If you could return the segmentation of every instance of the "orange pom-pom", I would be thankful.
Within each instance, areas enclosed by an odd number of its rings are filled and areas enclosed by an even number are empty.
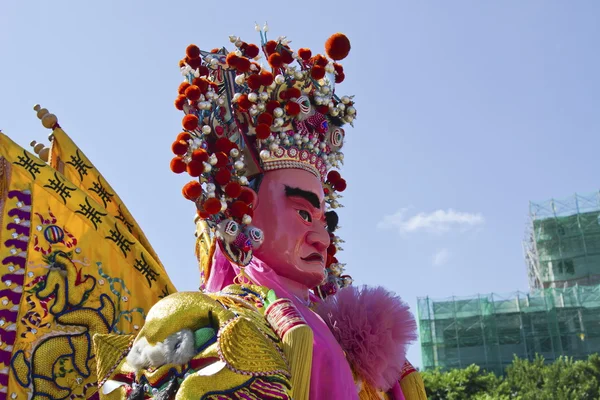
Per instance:
[[[195,201],[202,193],[202,188],[199,182],[197,181],[192,181],[183,186],[182,193],[185,198],[189,200]]]
[[[261,82],[263,86],[268,86],[272,84],[274,80],[274,77],[272,73],[268,71],[262,71],[260,74]]]
[[[219,199],[215,198],[209,198],[204,202],[203,207],[206,212],[211,215],[218,214],[221,210],[221,203]]]
[[[318,65],[316,65],[312,67],[311,71],[311,75],[313,79],[318,80],[322,79],[325,75],[325,71],[326,72],[324,68]]]
[[[245,49],[245,53],[246,57],[253,58],[255,58],[259,53],[259,47],[253,44],[248,44],[246,48]]]
[[[324,68],[325,67],[327,66],[328,62],[328,61],[325,57],[320,54],[318,54],[312,58],[312,61],[313,65],[318,65]]]
[[[236,67],[237,71],[243,73],[248,72],[250,69],[251,64],[249,59],[245,57],[241,57],[237,60]]]
[[[220,168],[215,174],[214,178],[216,183],[217,183],[222,186],[226,185],[230,181],[231,177],[231,174],[229,170],[225,168]]]
[[[183,117],[182,124],[185,130],[191,131],[195,130],[198,126],[199,122],[199,120],[197,116],[192,114],[189,114]]]
[[[204,171],[204,165],[199,161],[192,159],[187,165],[187,171],[189,175],[193,177],[197,177],[201,175]]]
[[[246,94],[242,94],[238,99],[237,102],[238,106],[243,110],[247,110],[251,108],[252,104],[253,103],[249,100],[247,95]]]
[[[228,164],[229,160],[229,158],[227,154],[223,152],[218,152],[214,153],[217,159],[217,163],[214,165],[219,168],[224,167]]]
[[[188,149],[188,143],[182,140],[176,140],[172,145],[172,150],[174,154],[178,155],[182,155],[186,153]]]
[[[334,185],[334,189],[339,192],[342,192],[346,189],[347,185],[345,180],[343,179],[339,179]]]
[[[332,59],[337,61],[345,58],[349,54],[351,47],[348,37],[340,33],[336,33],[327,40],[325,44],[325,49],[328,56]]]
[[[178,134],[177,139],[178,140],[182,140],[186,142],[191,139],[191,137],[190,133],[186,132],[182,132]]]
[[[312,54],[311,50],[307,48],[301,48],[298,50],[298,54],[304,61],[308,61],[311,58]]]
[[[276,108],[280,107],[280,103],[278,101],[274,100],[270,100],[266,105],[266,109],[269,113],[273,114],[273,112]]]
[[[191,85],[185,90],[185,94],[188,99],[192,101],[198,101],[201,95],[201,92],[199,87],[195,85]]]
[[[193,81],[193,85],[196,85],[199,89],[202,94],[206,93],[207,90],[210,82],[207,79],[203,78],[194,78]]]
[[[288,99],[297,98],[301,97],[302,94],[300,89],[296,88],[297,87],[292,87],[287,90],[287,97]]]
[[[178,91],[179,94],[184,94],[186,89],[190,86],[190,83],[186,82],[182,82],[179,86]]]
[[[272,67],[276,69],[280,67],[282,67],[281,66],[283,62],[281,55],[277,53],[274,53],[269,56],[268,61],[271,66]]]
[[[197,45],[191,44],[186,49],[186,54],[188,58],[193,59],[200,57],[200,50]]]
[[[257,90],[261,87],[262,83],[262,81],[261,77],[257,74],[254,74],[249,76],[246,80],[247,83],[249,88],[253,90]]]
[[[181,157],[176,157],[172,159],[170,163],[170,167],[171,171],[177,174],[183,173],[186,169],[186,164],[182,159]]]
[[[201,163],[203,162],[207,162],[209,158],[208,153],[203,149],[197,149],[192,152],[192,160],[197,161]]]
[[[333,170],[329,172],[327,176],[327,181],[333,185],[338,182],[341,178],[340,172]]]
[[[229,67],[234,68],[236,67],[238,62],[240,59],[241,58],[234,53],[229,53],[226,58],[226,62]]]
[[[265,124],[269,126],[271,126],[273,122],[273,118],[272,114],[268,113],[269,112],[264,112],[258,116],[257,121],[260,124]]]
[[[287,114],[291,116],[294,116],[299,114],[300,112],[300,105],[294,101],[290,101],[286,104],[285,109]]]
[[[179,67],[181,68],[185,67],[186,63],[185,59],[181,59],[179,62]]]
[[[183,94],[182,94],[178,96],[174,103],[175,107],[179,110],[183,110],[184,105],[187,103],[187,97]]]
[[[231,212],[231,213],[234,217],[241,218],[246,214],[248,209],[248,205],[247,204],[243,202],[238,200],[233,203],[230,208]]]
[[[344,72],[343,66],[342,65],[338,63],[334,63],[333,65],[334,69],[337,74],[343,74]]]
[[[271,133],[270,126],[265,123],[260,123],[255,127],[256,137],[260,140],[264,140],[269,137]]]
[[[196,58],[190,59],[191,58],[186,58],[186,61],[189,66],[194,70],[200,67],[201,63],[201,59],[200,58]]]
[[[345,78],[345,74],[342,72],[343,73],[338,73],[335,77],[335,83],[337,83],[338,84],[343,82]]]
[[[199,75],[202,76],[208,76],[209,74],[209,68],[203,65],[199,67]]]
[[[237,197],[241,194],[242,190],[242,188],[240,184],[236,182],[231,182],[226,185],[225,190],[226,195],[232,198],[236,198]]]
[[[275,41],[271,40],[272,41],[268,41],[265,46],[265,50],[268,56],[269,56],[275,52],[277,45],[277,44]]]
[[[207,219],[211,216],[206,211],[202,210],[197,210],[197,214],[200,218],[205,219]]]

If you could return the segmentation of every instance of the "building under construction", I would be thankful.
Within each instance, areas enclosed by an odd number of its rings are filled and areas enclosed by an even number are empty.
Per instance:
[[[530,204],[530,222],[524,244],[525,258],[528,271],[531,293],[515,293],[505,296],[494,294],[439,300],[433,300],[428,297],[418,299],[418,315],[423,364],[423,368],[461,368],[473,364],[501,374],[515,356],[532,359],[538,353],[550,362],[562,355],[584,358],[591,353],[600,352],[600,191],[588,196],[575,195],[569,199]]]

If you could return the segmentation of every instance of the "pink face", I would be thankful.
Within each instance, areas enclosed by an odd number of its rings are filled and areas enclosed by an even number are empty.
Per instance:
[[[314,287],[321,283],[325,275],[325,262],[330,239],[326,228],[323,189],[320,180],[310,172],[298,169],[284,169],[266,172],[258,191],[258,203],[254,211],[253,224],[264,231],[264,243],[254,254],[267,264],[279,275],[310,288]]]

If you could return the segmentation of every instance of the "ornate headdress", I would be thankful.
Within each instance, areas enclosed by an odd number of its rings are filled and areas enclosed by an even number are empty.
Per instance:
[[[331,36],[325,44],[325,55],[315,54],[305,47],[293,52],[285,36],[274,40],[267,40],[267,25],[256,28],[261,37],[261,47],[247,43],[234,36],[229,36],[236,49],[230,52],[223,48],[204,51],[192,44],[186,48],[186,56],[179,64],[185,80],[179,87],[175,107],[185,113],[182,123],[184,131],[179,134],[172,146],[175,157],[171,162],[171,170],[176,173],[186,172],[195,179],[183,187],[183,197],[195,202],[198,212],[198,222],[202,227],[205,243],[212,242],[212,232],[221,243],[226,256],[241,267],[250,263],[253,248],[258,248],[263,240],[262,232],[252,225],[252,197],[244,188],[255,177],[266,171],[287,168],[297,168],[311,172],[322,181],[328,208],[337,208],[339,195],[346,187],[346,182],[335,169],[342,165],[343,155],[340,151],[344,138],[343,125],[352,123],[357,114],[352,97],[336,95],[335,86],[345,79],[343,67],[336,62],[344,59],[350,51],[350,42],[345,35],[338,33]],[[340,241],[333,233],[335,226],[331,230],[332,244],[328,251],[329,283],[322,288],[329,293],[352,282],[349,277],[341,275],[342,269],[335,256]],[[261,48],[269,66],[258,64]]]

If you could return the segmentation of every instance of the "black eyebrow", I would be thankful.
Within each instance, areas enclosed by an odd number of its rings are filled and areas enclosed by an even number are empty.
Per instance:
[[[288,197],[298,197],[302,198],[306,200],[317,209],[320,209],[320,204],[319,197],[315,193],[297,188],[290,187],[286,185],[285,188],[285,195]]]

